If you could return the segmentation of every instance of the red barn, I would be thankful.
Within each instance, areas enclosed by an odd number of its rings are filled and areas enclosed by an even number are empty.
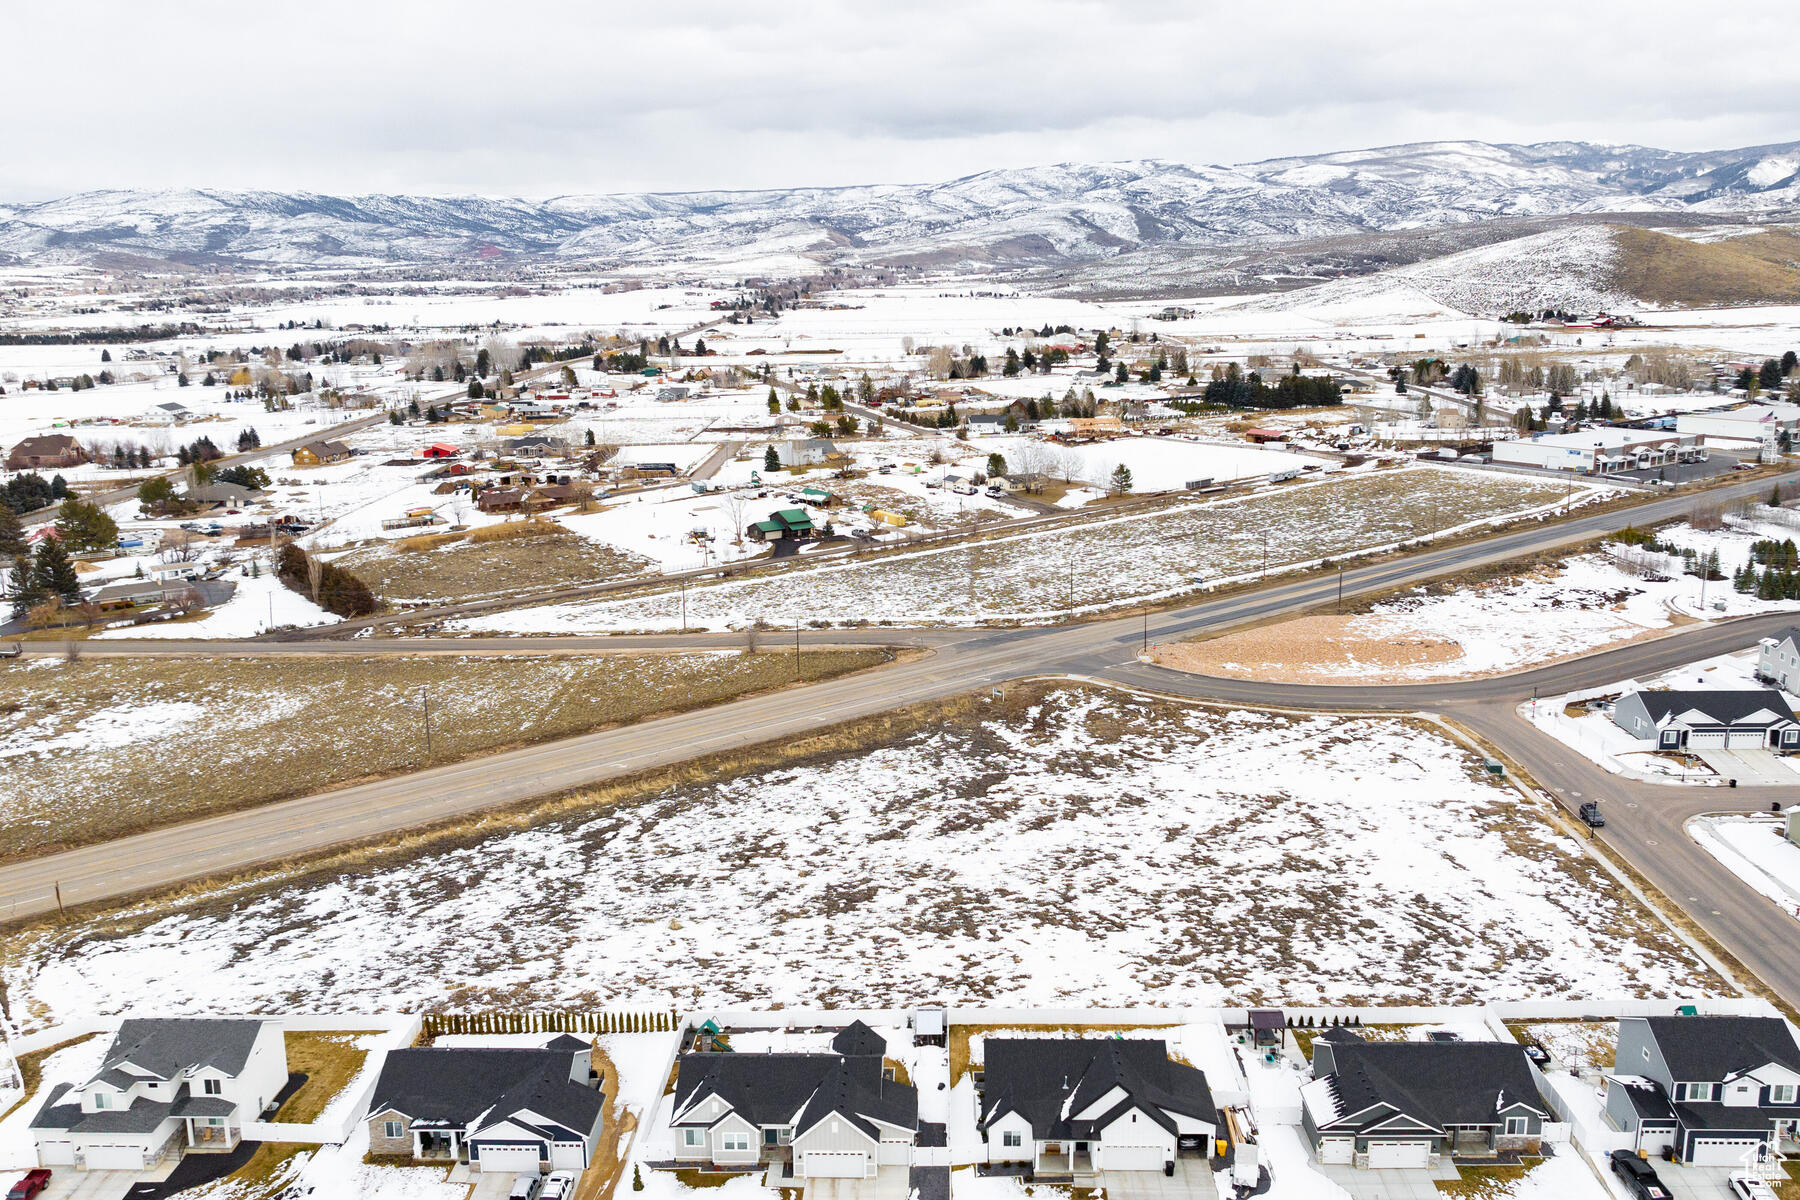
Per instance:
[[[459,454],[458,448],[453,445],[442,443],[435,443],[425,447],[421,453],[422,457],[432,459],[453,458]]]

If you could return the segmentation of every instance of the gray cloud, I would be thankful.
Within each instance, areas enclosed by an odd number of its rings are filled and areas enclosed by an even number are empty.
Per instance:
[[[935,180],[995,167],[1150,156],[1202,162],[1232,162],[1418,140],[1592,140],[1695,149],[1800,138],[1800,80],[1746,51],[1792,28],[1788,5],[1754,0],[1707,11],[1662,0],[1510,13],[1489,3],[1193,3],[1162,7],[1097,0],[880,4],[798,0],[774,5],[407,2],[281,4],[200,0],[170,6],[92,0],[88,4],[13,6],[8,15],[9,102],[0,117],[6,159],[0,198],[33,199],[93,188],[192,186],[542,195],[601,191],[717,189]]]

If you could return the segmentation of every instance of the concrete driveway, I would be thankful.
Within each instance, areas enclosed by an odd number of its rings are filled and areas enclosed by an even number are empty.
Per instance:
[[[510,1193],[512,1184],[516,1176],[507,1172],[499,1172],[489,1173],[483,1172],[470,1174],[471,1189],[469,1193],[469,1200],[506,1200]]]
[[[1655,1166],[1659,1177],[1667,1187],[1675,1200],[1738,1200],[1737,1194],[1731,1190],[1727,1181],[1731,1173],[1739,1168],[1695,1167],[1656,1161]]]
[[[1341,1164],[1314,1164],[1315,1168],[1357,1200],[1442,1200],[1443,1193],[1437,1188],[1437,1180],[1457,1181],[1461,1178],[1460,1173],[1446,1161],[1441,1167],[1430,1169],[1361,1169]]]
[[[1789,767],[1774,753],[1765,749],[1704,749],[1693,752],[1723,779],[1736,779],[1740,787],[1751,786],[1784,786],[1791,787],[1800,782],[1800,774]]]
[[[904,1166],[880,1166],[874,1179],[826,1178],[806,1180],[803,1194],[805,1200],[907,1200],[911,1189],[909,1168]]]
[[[1174,1176],[1166,1176],[1160,1171],[1145,1171],[1099,1172],[1101,1186],[1108,1200],[1215,1200],[1218,1195],[1216,1184],[1208,1163],[1197,1159],[1176,1159]]]
[[[80,1171],[70,1167],[54,1167],[50,1186],[41,1194],[42,1200],[120,1200],[135,1183],[166,1176],[167,1171],[152,1174],[124,1171]]]

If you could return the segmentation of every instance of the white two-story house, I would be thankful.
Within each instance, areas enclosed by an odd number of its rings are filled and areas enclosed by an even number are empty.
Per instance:
[[[1800,1152],[1800,1047],[1790,1026],[1778,1017],[1679,1016],[1622,1019],[1613,1069],[1607,1076],[1606,1108],[1610,1121],[1619,1129],[1636,1135],[1636,1148],[1654,1154],[1668,1147],[1681,1162],[1705,1166],[1744,1166],[1775,1154]]]
[[[258,1119],[284,1089],[289,1076],[281,1027],[252,1019],[126,1019],[111,1043],[98,1072],[80,1087],[58,1084],[30,1124],[40,1166],[98,1170],[143,1170],[184,1152],[228,1152],[240,1142],[244,1123]]]

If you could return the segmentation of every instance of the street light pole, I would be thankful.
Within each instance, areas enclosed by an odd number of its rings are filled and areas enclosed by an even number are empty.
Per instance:
[[[432,757],[432,743],[429,719],[429,693],[424,684],[419,685],[422,699],[424,732],[426,744],[427,758]]]

